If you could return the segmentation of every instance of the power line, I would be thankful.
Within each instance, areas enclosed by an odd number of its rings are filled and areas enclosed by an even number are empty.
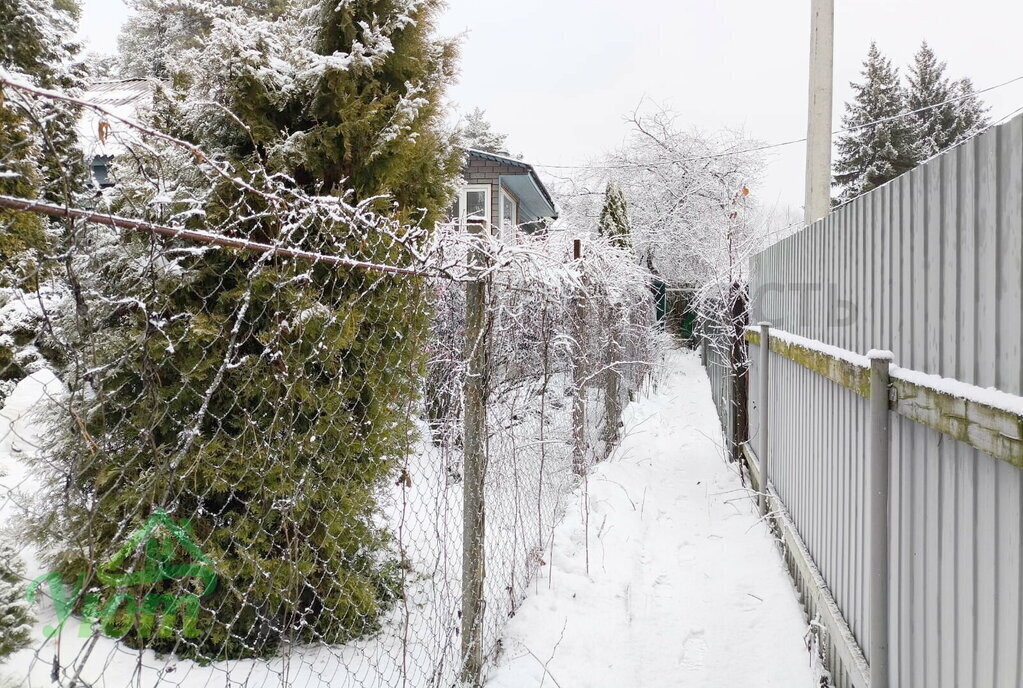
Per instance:
[[[832,132],[832,137],[842,134],[904,118],[999,89],[1023,80],[1023,75],[1017,77],[996,85],[914,110],[851,127],[840,129]],[[671,164],[685,163],[724,158],[750,153],[760,152],[806,142],[807,137],[764,145],[733,151],[664,161]],[[647,164],[601,165],[550,165],[538,163],[534,163],[534,167],[538,167],[550,169],[566,169],[570,170],[581,169],[608,170],[643,168],[651,166]]]
[[[999,125],[1006,122],[1014,117],[1019,113],[1023,112],[1023,105],[1022,107],[1017,108],[1010,112],[1006,115],[999,119],[995,124],[995,126]]]

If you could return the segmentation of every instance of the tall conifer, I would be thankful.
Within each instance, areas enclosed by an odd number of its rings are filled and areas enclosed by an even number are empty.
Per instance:
[[[946,75],[946,63],[939,60],[925,41],[915,56],[908,75],[906,106],[915,124],[919,151],[924,159],[943,152],[974,135],[987,125],[987,110],[973,91],[972,83],[968,78],[954,83]]]
[[[399,561],[381,521],[377,499],[394,478],[394,459],[407,449],[412,429],[409,411],[418,403],[428,314],[427,287],[419,279],[217,251],[173,257],[181,273],[159,271],[131,286],[146,309],[123,309],[106,317],[98,370],[89,380],[69,380],[76,413],[45,458],[62,473],[59,530],[47,534],[65,545],[55,560],[70,581],[118,550],[126,533],[141,525],[157,507],[184,521],[218,572],[217,589],[203,599],[197,639],[125,636],[128,643],[213,659],[272,653],[281,641],[340,643],[372,631],[396,594]],[[455,47],[432,34],[439,0],[314,0],[267,18],[230,6],[213,7],[200,47],[169,62],[172,88],[158,99],[154,118],[233,166],[257,186],[268,178],[308,196],[344,198],[380,215],[428,230],[449,204],[461,157],[442,124],[441,97],[454,72]],[[234,235],[392,264],[405,256],[388,238],[355,226],[341,213],[270,210],[266,198],[219,179],[209,187],[188,157],[169,152],[161,164],[171,175],[160,187],[171,190],[158,203],[134,157],[122,160],[117,197],[160,218],[175,213],[197,228],[229,226]],[[150,238],[117,246],[126,266],[153,251]],[[181,584],[164,581],[155,592],[173,594]],[[157,250],[181,249],[188,244],[160,240]]]
[[[946,63],[939,60],[925,41],[915,56],[907,77],[908,83],[906,105],[909,111],[914,112],[912,119],[915,123],[917,136],[922,157],[929,157],[949,147],[950,135],[956,123],[956,105],[948,102],[952,97],[953,88],[946,75]]]
[[[40,100],[32,117],[17,103],[23,99],[20,94],[3,92],[0,88],[0,193],[26,198],[46,197],[52,200],[70,201],[70,195],[80,191],[84,181],[84,166],[75,145],[75,107]],[[6,0],[0,4],[0,25],[3,37],[0,41],[0,66],[30,83],[46,88],[73,89],[81,85],[81,70],[74,62],[79,49],[74,37],[80,9],[74,0]],[[0,286],[23,284],[38,268],[39,254],[47,245],[47,222],[40,216],[24,212],[0,209]]]
[[[963,78],[953,84],[953,95],[956,99],[956,123],[950,145],[955,145],[973,136],[982,131],[991,124],[988,115],[990,108],[985,105],[976,92],[972,80],[968,78]]]
[[[847,104],[842,126],[849,131],[839,138],[834,184],[839,189],[838,202],[846,202],[899,176],[912,168],[919,162],[921,153],[917,144],[913,122],[905,116],[905,98],[897,70],[879,51],[876,44],[872,42],[863,70],[863,82],[852,84],[855,100]]]
[[[462,142],[465,147],[481,151],[497,154],[507,154],[506,135],[495,131],[486,117],[486,112],[480,108],[476,108],[471,112],[466,114],[465,122],[460,131]]]
[[[605,195],[605,199],[598,225],[598,231],[600,235],[608,238],[616,245],[622,248],[632,248],[631,226],[628,215],[627,201],[620,186],[613,181],[608,183]]]

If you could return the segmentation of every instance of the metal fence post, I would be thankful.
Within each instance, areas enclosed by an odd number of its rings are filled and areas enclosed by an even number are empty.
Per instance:
[[[466,348],[467,368],[464,385],[463,545],[461,641],[462,663],[462,682],[474,687],[481,683],[483,661],[482,630],[483,623],[485,562],[484,558],[485,514],[484,492],[487,458],[486,453],[486,408],[489,338],[487,312],[487,283],[484,277],[466,284]],[[479,242],[470,249],[470,265],[483,268],[488,260],[481,244],[484,227],[473,222],[467,229]]]
[[[870,381],[870,625],[870,646],[869,663],[871,688],[887,688],[889,663],[889,538],[890,400],[889,396],[890,370],[893,354],[887,351],[871,351],[868,355],[871,362]]]
[[[759,423],[760,445],[758,454],[760,473],[758,504],[761,515],[767,515],[769,508],[767,495],[769,478],[770,424],[770,364],[771,322],[760,322],[760,382],[759,386],[760,404]]]

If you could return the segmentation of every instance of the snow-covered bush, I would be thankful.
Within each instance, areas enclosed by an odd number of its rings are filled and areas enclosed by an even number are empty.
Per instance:
[[[646,374],[653,355],[653,302],[649,289],[650,274],[636,262],[634,253],[617,236],[603,237],[584,231],[562,230],[507,238],[485,237],[488,289],[489,396],[498,405],[502,398],[523,394],[524,386],[532,386],[532,394],[545,398],[560,379],[559,404],[564,403],[565,381],[570,395],[578,394],[581,387],[607,389],[612,378],[623,383],[616,388],[622,397],[591,415],[603,425],[587,442],[590,457],[602,458],[610,447],[614,433],[603,428],[604,418],[615,416]],[[440,439],[459,440],[461,387],[464,381],[465,297],[463,284],[438,283],[427,373],[427,407]],[[575,238],[581,240],[582,260],[573,260]],[[521,398],[515,404],[528,406]],[[460,240],[452,235],[450,244]]]
[[[398,595],[402,559],[380,517],[379,500],[393,480],[396,460],[412,444],[430,310],[424,277],[204,247],[191,242],[92,225],[76,228],[65,263],[77,297],[67,310],[66,340],[72,358],[61,369],[71,397],[53,410],[54,426],[33,468],[46,479],[45,512],[27,528],[67,583],[92,576],[158,508],[188,525],[190,537],[218,572],[217,586],[203,595],[195,624],[199,634],[147,634],[123,608],[101,626],[130,645],[208,659],[269,655],[283,643],[343,643],[373,632]],[[170,62],[171,82],[155,99],[148,133],[117,164],[118,187],[100,199],[104,210],[376,265],[413,267],[433,225],[447,208],[461,158],[442,122],[440,98],[453,73],[451,44],[433,39],[431,23],[440,3],[430,0],[322,2],[291,2],[280,15],[250,13],[232,3],[195,3],[209,9],[204,36]],[[194,582],[163,578],[140,589],[139,595],[190,596]],[[141,546],[118,560],[118,573],[151,565],[152,552]],[[177,565],[196,554],[173,544],[161,556]],[[99,586],[101,607],[117,601],[117,588]],[[190,2],[169,6],[192,13]]]
[[[733,218],[735,194],[754,191],[763,166],[762,154],[748,151],[757,143],[732,131],[709,134],[687,130],[678,123],[678,115],[666,108],[648,108],[633,115],[631,135],[621,148],[595,161],[592,167],[578,174],[563,194],[566,221],[571,225],[597,227],[606,205],[605,188],[616,188],[627,203],[627,218],[631,226],[632,244],[640,263],[662,281],[671,286],[698,288],[743,262],[735,259],[763,241],[767,227],[753,198],[745,199],[746,222],[738,223]]]

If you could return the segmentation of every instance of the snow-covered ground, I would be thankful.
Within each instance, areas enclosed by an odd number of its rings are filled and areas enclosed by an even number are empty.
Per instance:
[[[736,471],[723,460],[721,431],[711,399],[709,383],[697,357],[689,353],[668,352],[655,392],[626,409],[624,441],[609,461],[597,467],[569,505],[567,515],[555,531],[552,561],[537,575],[533,591],[506,628],[502,655],[487,684],[488,688],[525,688],[542,685],[569,688],[692,686],[702,688],[747,686],[797,688],[818,685],[819,674],[804,643],[807,626],[775,541],[757,515]]]
[[[57,625],[56,612],[44,589],[32,610],[37,620],[29,647],[0,662],[0,688],[50,686],[55,657],[59,659],[61,678],[69,686],[78,675],[89,685],[116,688],[139,685],[188,687],[201,686],[376,688],[404,685],[412,688],[449,687],[456,683],[459,665],[462,487],[460,477],[460,451],[447,455],[426,439],[430,430],[421,425],[420,440],[402,461],[409,485],[392,484],[382,497],[382,517],[411,566],[403,600],[384,617],[380,633],[341,646],[299,646],[268,660],[246,660],[205,664],[128,648],[107,637],[90,638],[77,618],[70,619],[57,638],[47,640],[43,628]],[[528,390],[508,391],[491,408],[493,466],[488,474],[487,601],[483,635],[489,652],[496,642],[511,611],[521,599],[572,482],[570,435],[571,404],[566,402],[564,374],[553,375],[545,429],[557,442],[538,442],[539,410],[530,406]],[[19,382],[0,404],[0,541],[17,543],[20,539],[13,525],[25,512],[40,507],[33,499],[40,485],[23,459],[38,452],[46,431],[41,413],[47,400],[60,399],[67,393],[61,381],[44,367]],[[29,581],[47,572],[33,546],[18,547]]]
[[[580,490],[567,498],[567,515],[556,529],[553,550],[535,546],[557,519],[557,496],[568,484],[570,453],[552,445],[545,473],[544,509],[524,508],[514,494],[536,494],[534,457],[521,446],[513,461],[494,464],[488,486],[494,512],[489,519],[488,636],[497,639],[510,607],[516,610],[503,639],[503,651],[487,685],[493,688],[527,688],[544,682],[556,688],[615,686],[813,686],[815,674],[802,641],[806,627],[774,542],[757,518],[736,474],[722,461],[720,433],[705,374],[692,354],[668,352],[655,390],[626,408],[626,438],[611,460],[597,467]],[[289,657],[205,665],[131,650],[103,637],[92,650],[74,622],[61,634],[60,651],[65,671],[87,654],[83,675],[95,685],[126,686],[141,676],[147,685],[347,686],[360,687],[395,685],[405,672],[411,686],[450,686],[457,668],[460,523],[460,483],[451,479],[444,458],[427,442],[411,453],[412,488],[387,502],[387,514],[417,571],[408,588],[407,604],[394,609],[380,634],[342,647],[295,647]],[[40,429],[35,411],[41,400],[63,394],[63,386],[48,370],[39,370],[17,386],[0,413],[0,525],[28,505],[35,483],[20,460],[38,447]],[[0,684],[47,686],[56,643],[42,640],[42,626],[54,623],[52,608],[44,603],[37,606],[36,642],[0,667]],[[31,578],[43,572],[34,550],[21,548]],[[569,405],[560,401],[551,430],[556,436]],[[519,427],[519,445],[536,430],[527,423]],[[588,548],[584,523],[584,494],[588,495]],[[532,558],[545,563],[530,577]],[[519,608],[519,593],[531,591]]]

